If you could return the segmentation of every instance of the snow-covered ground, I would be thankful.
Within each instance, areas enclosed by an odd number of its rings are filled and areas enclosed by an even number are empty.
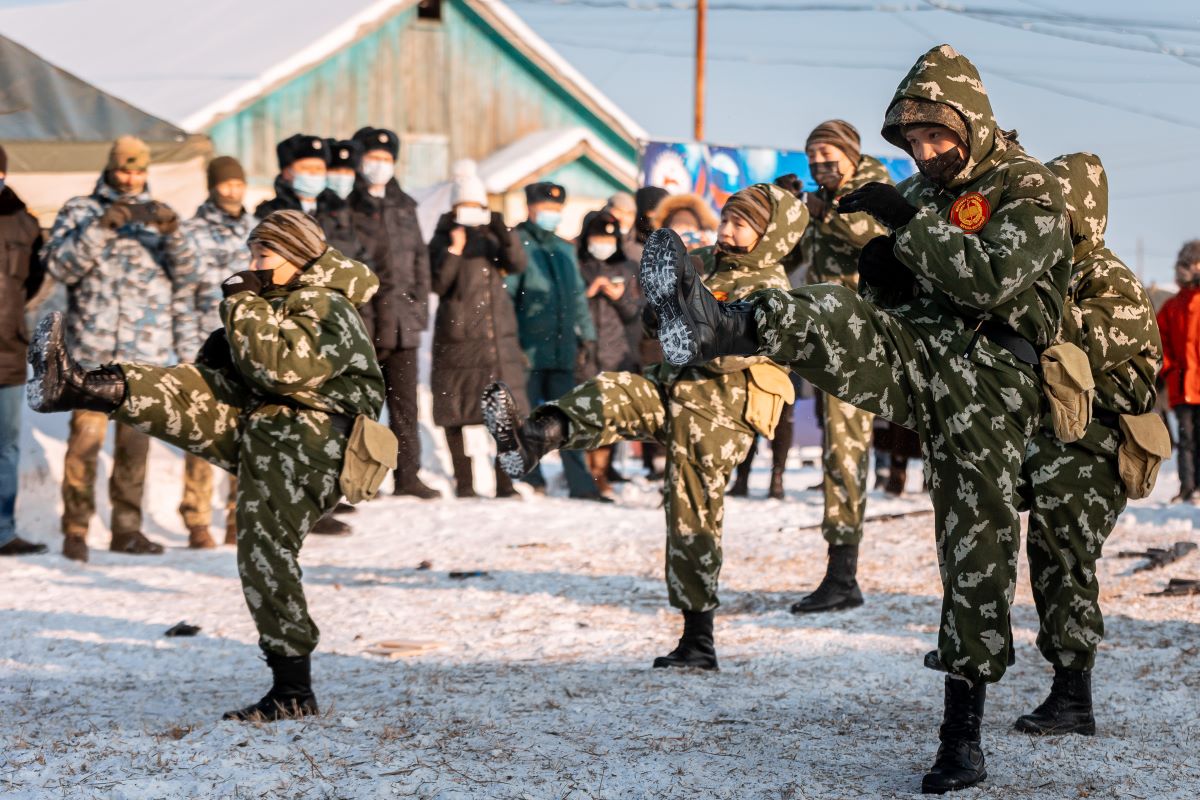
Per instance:
[[[678,636],[678,618],[666,605],[662,579],[663,524],[655,491],[642,481],[623,487],[620,505],[607,507],[555,498],[423,502],[386,497],[360,508],[351,539],[309,538],[302,557],[311,612],[324,632],[313,670],[323,715],[264,727],[217,721],[223,711],[256,699],[268,683],[237,581],[232,548],[190,553],[177,513],[182,459],[165,447],[154,445],[145,532],[171,545],[164,558],[108,554],[108,505],[101,479],[91,564],[72,564],[58,555],[58,496],[66,417],[28,418],[19,524],[25,536],[52,545],[51,555],[0,561],[0,798],[392,798],[803,798],[896,797],[913,795],[935,749],[942,677],[921,667],[921,655],[934,645],[939,593],[930,516],[868,524],[859,575],[869,602],[856,612],[798,618],[785,610],[824,570],[824,544],[815,528],[821,508],[813,469],[790,470],[788,501],[729,501],[721,608],[717,623],[720,674],[673,674],[647,668]],[[964,797],[1193,798],[1200,785],[1200,598],[1146,597],[1173,576],[1200,577],[1200,554],[1161,570],[1133,574],[1134,562],[1110,557],[1100,565],[1108,630],[1095,675],[1099,736],[1034,739],[1010,731],[1011,720],[1041,701],[1051,674],[1034,647],[1036,619],[1028,589],[1022,585],[1014,619],[1019,662],[989,695],[984,737],[991,777]],[[1168,471],[1154,497],[1127,510],[1109,544],[1109,552],[1197,539],[1198,509],[1166,505],[1176,481]],[[363,651],[389,637],[438,643],[426,653],[391,662]],[[926,508],[923,497],[889,501],[872,494],[869,514]],[[446,489],[446,457],[429,440],[426,475]],[[163,631],[182,619],[203,627],[196,639],[164,638]],[[450,580],[451,570],[487,570],[486,577]],[[766,491],[761,469],[751,484],[755,495]],[[479,488],[491,488],[481,458]]]

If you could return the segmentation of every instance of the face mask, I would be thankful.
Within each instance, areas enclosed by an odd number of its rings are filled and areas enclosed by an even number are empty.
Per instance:
[[[686,247],[690,249],[703,246],[704,242],[702,234],[698,231],[691,230],[678,234]]]
[[[546,231],[553,232],[557,230],[562,220],[562,216],[561,212],[555,211],[542,211],[537,214],[535,221],[536,225]]]
[[[588,244],[588,252],[595,258],[600,261],[606,261],[616,253],[617,249],[616,243],[610,243],[592,242]]]
[[[491,219],[491,215],[488,209],[467,206],[458,209],[455,213],[455,223],[463,227],[477,227],[487,225]]]
[[[922,160],[914,159],[918,169],[927,179],[940,186],[945,186],[957,176],[962,170],[965,162],[956,146],[934,157]]]
[[[362,172],[368,183],[373,186],[377,186],[387,184],[393,179],[395,172],[395,166],[393,163],[376,159],[369,159],[362,162]]]
[[[341,198],[345,200],[354,188],[355,176],[351,174],[328,174],[326,180],[327,186]]]
[[[296,173],[292,179],[291,185],[296,194],[302,197],[316,198],[326,187],[326,175],[315,175],[304,173]]]
[[[743,255],[748,254],[751,250],[749,247],[723,244],[719,242],[716,247],[723,252],[732,255]]]
[[[822,187],[828,189],[836,189],[842,180],[842,175],[840,171],[838,162],[834,161],[827,162],[816,162],[810,163],[810,172],[815,182]]]

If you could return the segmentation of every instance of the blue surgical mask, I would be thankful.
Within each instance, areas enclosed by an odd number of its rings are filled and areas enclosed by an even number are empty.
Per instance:
[[[291,180],[291,185],[296,194],[300,196],[314,198],[320,195],[322,191],[326,188],[326,175],[315,175],[304,173],[296,173]]]
[[[350,194],[354,187],[356,177],[352,174],[338,174],[327,174],[326,179],[327,186],[341,198],[344,199]]]
[[[562,216],[561,212],[555,211],[539,211],[534,221],[537,226],[547,231],[552,232],[556,231],[562,221]]]
[[[700,247],[704,245],[704,241],[701,233],[693,230],[678,234],[685,245],[689,249]]]
[[[368,183],[372,186],[378,186],[386,184],[390,182],[394,176],[395,172],[395,167],[394,163],[377,159],[365,159],[362,163],[361,170]]]

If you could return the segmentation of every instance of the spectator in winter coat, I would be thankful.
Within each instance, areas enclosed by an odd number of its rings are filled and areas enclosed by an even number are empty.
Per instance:
[[[399,151],[399,137],[389,130],[366,127],[356,132],[353,138],[362,148],[361,179],[349,199],[355,235],[361,248],[361,258],[380,279],[380,291],[362,313],[368,330],[372,335],[387,386],[388,421],[398,441],[398,465],[395,473],[394,493],[425,499],[440,497],[440,493],[422,482],[418,473],[421,455],[417,413],[418,351],[421,335],[428,324],[431,287],[429,254],[418,225],[415,201],[403,191],[395,178],[395,164]]]
[[[361,144],[352,140],[326,139],[329,148],[330,158],[326,174],[326,187],[342,200],[347,200],[356,186],[362,155]]]
[[[463,427],[484,423],[479,399],[489,383],[500,379],[514,387],[519,408],[529,409],[524,388],[527,378],[512,301],[504,286],[505,277],[523,272],[528,257],[515,232],[509,230],[500,214],[488,210],[486,190],[473,161],[455,164],[451,192],[452,210],[441,217],[429,246],[433,290],[440,298],[434,326],[431,385],[434,423],[444,428],[456,482],[456,496],[463,498],[475,497],[472,462],[466,453]],[[506,473],[495,464],[496,498],[519,497]]]
[[[246,184],[244,170],[235,158],[224,156],[213,160],[207,167],[208,198],[198,209],[194,217],[181,225],[195,255],[190,269],[179,272],[173,313],[178,321],[176,328],[182,332],[177,345],[180,362],[195,362],[208,335],[222,327],[218,308],[222,299],[221,283],[231,275],[249,269],[250,255],[246,240],[253,226],[253,218],[243,206]],[[184,493],[179,510],[189,534],[189,547],[199,549],[215,547],[210,531],[213,482],[213,469],[206,460],[189,453],[185,455]],[[226,508],[225,545],[237,545],[235,509],[237,477],[230,474]]]
[[[38,223],[11,187],[7,186],[7,154],[0,146],[0,252],[5,254],[4,270],[0,270],[0,557],[42,553],[47,549],[45,545],[32,543],[19,537],[16,532],[14,515],[19,479],[20,412],[22,404],[22,390],[26,375],[26,343],[28,339],[25,326],[26,305],[36,294],[44,280],[45,270],[39,253],[43,241]]]
[[[1200,342],[1200,239],[1186,242],[1179,253],[1175,266],[1176,280],[1181,290],[1163,305],[1157,316],[1163,347],[1163,362],[1160,379],[1166,386],[1169,404],[1178,421],[1178,438],[1177,451],[1180,492],[1173,500],[1186,502],[1194,499],[1200,467]]]
[[[50,275],[67,287],[66,335],[78,360],[88,368],[123,359],[165,367],[173,361],[186,329],[184,320],[172,317],[172,303],[178,282],[176,277],[191,270],[192,250],[171,207],[151,199],[147,183],[150,149],[142,140],[126,135],[114,143],[105,169],[92,194],[70,199],[60,210],[42,255]],[[72,412],[63,479],[63,555],[84,562],[88,556],[86,536],[93,511],[96,461],[108,427],[108,416],[81,409]],[[164,549],[141,534],[142,504],[149,439],[134,428],[118,422],[112,477],[109,484],[112,513],[111,551],[159,555]]]
[[[629,325],[637,320],[640,328],[641,302],[636,283],[636,266],[625,258],[621,246],[621,230],[616,217],[603,211],[589,216],[578,240],[578,259],[590,310],[597,337],[595,347],[587,350],[591,357],[583,370],[577,372],[576,379],[582,383],[602,372],[634,372],[640,369],[637,354],[630,342]],[[588,466],[601,494],[610,496],[609,473],[615,444],[587,451]]]
[[[636,201],[633,195],[627,192],[617,192],[609,198],[605,205],[601,210],[613,216],[617,221],[622,241],[635,234],[635,225],[637,218],[637,208]]]
[[[518,321],[519,338],[529,364],[528,392],[530,401],[535,405],[556,399],[573,388],[578,346],[582,343],[594,342],[596,337],[573,247],[554,233],[561,221],[567,191],[560,185],[544,182],[525,186],[529,218],[516,229],[528,256],[528,264],[524,273],[506,278],[506,287],[513,299]],[[603,500],[586,466],[582,451],[562,451],[562,460],[571,498]],[[545,480],[539,467],[525,478],[540,494],[545,492]]]
[[[660,202],[655,212],[656,220],[656,227],[671,229],[679,235],[687,248],[691,250],[710,245],[715,242],[718,219],[709,205],[698,194],[670,195]]]

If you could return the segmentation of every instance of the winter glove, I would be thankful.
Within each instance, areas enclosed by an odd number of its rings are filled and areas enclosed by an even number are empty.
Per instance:
[[[842,197],[836,209],[839,214],[862,212],[868,213],[882,224],[894,230],[904,226],[916,215],[917,209],[910,204],[894,186],[879,182],[870,182]]]
[[[134,209],[130,204],[122,202],[116,202],[107,207],[98,220],[100,225],[111,230],[116,230],[129,223],[134,219]]]
[[[225,328],[219,328],[211,333],[207,338],[200,349],[195,361],[197,365],[216,370],[228,369],[233,366],[233,359]]]
[[[910,290],[916,281],[912,271],[895,256],[894,249],[896,241],[894,235],[874,237],[861,250],[859,258],[859,274],[860,280],[879,290],[900,292]]]
[[[797,198],[801,198],[804,193],[804,187],[803,183],[795,173],[790,173],[776,177],[774,181],[775,185],[787,191]]]
[[[273,285],[273,270],[246,270],[235,274],[224,281],[221,285],[223,296],[227,298],[242,292],[251,292],[259,295]]]
[[[163,236],[168,236],[174,233],[179,227],[179,219],[176,213],[166,204],[154,202],[152,210],[153,214],[151,222],[159,231]]]

